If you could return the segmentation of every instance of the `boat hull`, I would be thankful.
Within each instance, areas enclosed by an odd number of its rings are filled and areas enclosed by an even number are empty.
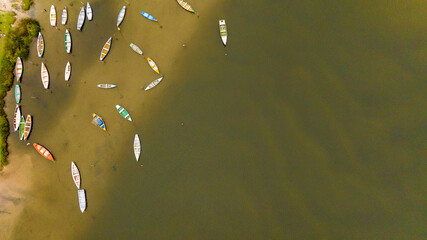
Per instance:
[[[65,34],[64,39],[65,49],[67,53],[70,53],[71,52],[72,44],[72,40],[71,35],[68,30],[67,28]]]
[[[20,121],[21,117],[21,113],[19,105],[16,105],[14,113],[13,126],[14,131],[17,131],[19,128]]]
[[[141,145],[140,140],[138,134],[135,134],[134,143],[134,152],[136,160],[137,161],[139,161],[141,150]]]
[[[132,121],[132,120],[129,113],[128,113],[126,109],[125,109],[119,105],[116,105],[116,108],[120,115],[124,118],[130,121]]]
[[[94,113],[93,114],[94,123],[98,126],[105,131],[106,131],[106,127],[104,122],[101,117]]]
[[[23,140],[24,139],[25,123],[25,119],[21,114],[21,117],[19,129],[19,136],[20,140]]]
[[[112,41],[112,37],[110,37],[104,45],[103,49],[101,50],[100,57],[100,61],[103,61],[108,54],[110,50]]]
[[[81,31],[84,24],[85,18],[85,11],[84,7],[82,7],[79,13],[77,24],[77,30]]]
[[[35,143],[33,143],[34,148],[38,151],[40,155],[41,155],[47,159],[53,161],[54,161],[54,159],[52,155],[46,148],[39,144]]]
[[[149,90],[153,88],[158,85],[163,78],[162,76],[161,78],[159,78],[150,83],[145,89],[145,91]]]
[[[65,81],[68,81],[70,79],[71,71],[71,66],[70,62],[67,62],[67,64],[65,70]]]
[[[153,16],[146,12],[142,11],[140,13],[146,18],[150,20],[158,22],[157,21],[157,19],[153,17]]]
[[[109,89],[114,88],[117,86],[113,84],[98,84],[97,87],[104,89]]]
[[[25,123],[24,132],[24,134],[23,139],[26,140],[28,139],[31,131],[32,125],[32,120],[31,115],[27,115]]]
[[[92,20],[93,16],[93,12],[91,7],[89,3],[87,1],[86,12],[87,18],[90,22]]]
[[[37,49],[38,57],[42,57],[44,52],[44,45],[45,45],[43,36],[42,35],[40,31],[38,36],[37,43]]]
[[[79,207],[82,213],[85,211],[86,207],[86,201],[85,190],[83,189],[79,189],[78,192]]]
[[[156,64],[151,58],[147,58],[147,60],[149,64],[153,71],[154,71],[159,74],[160,74],[159,70]]]
[[[177,0],[178,3],[181,7],[190,12],[193,13],[195,12],[193,8],[186,2],[182,0]]]
[[[41,77],[44,88],[47,89],[49,86],[49,74],[47,68],[43,62],[42,61],[41,70]]]
[[[219,28],[220,36],[224,46],[226,46],[227,42],[227,38],[228,32],[227,34],[227,29],[226,25],[225,20],[219,20]]]
[[[130,46],[132,50],[141,55],[143,54],[142,50],[136,45],[132,43],[131,42]]]
[[[79,188],[80,190],[81,181],[80,174],[78,169],[75,163],[72,160],[71,165],[71,172],[73,180],[78,190]]]
[[[52,26],[56,26],[56,10],[54,6],[55,5],[51,5],[50,14],[50,25]]]
[[[21,91],[19,86],[18,83],[15,87],[15,97],[16,103],[19,103],[21,98]]]
[[[125,16],[126,10],[126,6],[123,6],[119,13],[117,20],[116,26],[119,27],[123,20]]]
[[[15,74],[18,82],[20,81],[22,74],[23,70],[23,66],[22,61],[20,57],[18,57],[16,62],[15,69]]]
[[[65,6],[62,12],[62,16],[61,21],[62,25],[65,25],[67,21],[68,17],[68,15],[66,7]]]

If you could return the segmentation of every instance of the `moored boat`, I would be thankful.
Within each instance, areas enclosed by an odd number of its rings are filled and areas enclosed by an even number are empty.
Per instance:
[[[31,131],[32,125],[32,120],[31,115],[27,115],[25,123],[24,132],[23,140],[27,140]]]
[[[19,85],[17,85],[19,84],[15,85],[15,97],[16,103],[19,103],[21,98],[21,93]]]
[[[146,18],[150,20],[158,22],[157,21],[157,19],[153,17],[153,16],[146,12],[142,11],[141,10],[141,14]]]
[[[62,25],[65,25],[67,21],[68,15],[66,7],[65,6],[62,12],[62,19],[61,21]]]
[[[39,32],[37,42],[37,49],[38,57],[42,57],[42,56],[44,52],[44,45],[45,45],[43,36],[42,36],[41,32]]]
[[[126,10],[126,6],[123,6],[118,15],[117,21],[116,25],[119,30],[121,29],[119,27],[123,20],[125,16]]]
[[[79,13],[77,24],[77,30],[81,31],[82,28],[85,20],[85,11],[84,7],[81,7],[81,9]]]
[[[44,88],[47,89],[49,85],[49,74],[46,67],[44,63],[42,61],[41,68],[41,77]]]
[[[104,122],[101,117],[94,113],[93,114],[93,119],[95,124],[99,126],[99,127],[105,131],[106,131],[106,127]]]
[[[120,115],[124,118],[130,121],[132,121],[132,120],[128,112],[124,108],[119,105],[116,105],[116,108]]]
[[[227,40],[227,29],[226,25],[225,20],[219,20],[219,29],[221,38],[224,45],[225,46],[226,46]]]
[[[71,172],[73,180],[77,188],[80,189],[80,186],[81,180],[79,171],[75,163],[72,160],[71,165]]]
[[[104,45],[102,50],[100,54],[100,61],[103,61],[109,52],[111,47],[112,37],[110,37]]]
[[[56,26],[56,10],[54,6],[55,5],[51,5],[50,14],[50,25],[52,26]]]
[[[25,120],[24,116],[21,115],[20,123],[19,128],[19,136],[20,140],[23,140],[24,138],[25,122]]]
[[[65,81],[68,81],[70,79],[71,69],[71,65],[69,61],[68,61],[66,66],[65,69]]]
[[[150,66],[153,70],[154,71],[159,74],[160,74],[159,71],[159,70],[157,66],[154,61],[150,58],[147,58],[147,60]]]
[[[52,155],[46,148],[39,144],[35,143],[33,143],[34,148],[44,157],[49,160],[54,161],[54,159]]]
[[[78,193],[79,206],[82,213],[85,211],[86,207],[86,200],[85,191],[84,189],[80,189],[79,188]]]
[[[138,134],[135,134],[134,143],[134,152],[136,160],[137,161],[139,161],[139,159],[141,151],[141,147],[140,140]]]
[[[89,3],[87,1],[86,10],[86,14],[89,21],[91,21],[93,16],[93,12],[91,7]]]
[[[131,42],[130,46],[132,49],[132,50],[141,55],[143,54],[142,50],[136,45],[132,43]]]
[[[177,0],[177,1],[181,7],[188,11],[193,13],[195,12],[193,8],[185,1],[181,0]]]
[[[22,75],[23,70],[23,66],[22,61],[20,57],[17,57],[17,59],[15,67],[15,74],[18,82],[19,82]]]
[[[114,88],[117,86],[113,84],[98,84],[97,87],[104,89],[109,89]]]
[[[19,105],[16,105],[14,113],[13,125],[14,131],[17,131],[19,128],[20,121],[21,117],[21,113]]]
[[[66,29],[64,38],[65,48],[66,52],[69,53],[71,52],[72,44],[72,39],[69,31],[67,30],[69,29]]]
[[[146,91],[153,88],[158,84],[159,84],[159,82],[164,78],[162,77],[159,78],[150,83],[145,89],[145,91]]]

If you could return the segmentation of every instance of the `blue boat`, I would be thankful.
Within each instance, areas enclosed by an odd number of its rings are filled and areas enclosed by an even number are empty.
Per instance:
[[[94,113],[93,114],[94,123],[99,126],[99,127],[105,131],[106,131],[106,127],[101,117],[100,117]]]
[[[156,19],[151,15],[148,13],[141,11],[141,14],[148,19],[153,21],[157,21],[157,19]]]

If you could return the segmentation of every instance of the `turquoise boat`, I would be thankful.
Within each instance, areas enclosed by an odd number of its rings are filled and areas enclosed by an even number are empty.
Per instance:
[[[122,116],[126,119],[130,121],[132,121],[132,120],[129,114],[124,108],[119,105],[116,105],[116,108],[121,116]]]
[[[21,94],[20,88],[18,84],[15,86],[15,97],[16,103],[19,103],[20,102]]]
[[[21,115],[20,123],[19,128],[19,136],[20,140],[23,140],[24,136],[25,124],[25,120],[23,116]]]
[[[153,21],[157,21],[158,20],[153,17],[153,16],[146,12],[142,11],[141,10],[141,14],[148,19]]]
[[[106,127],[101,117],[94,113],[93,114],[93,119],[95,124],[99,126],[99,127],[105,131],[106,131]]]

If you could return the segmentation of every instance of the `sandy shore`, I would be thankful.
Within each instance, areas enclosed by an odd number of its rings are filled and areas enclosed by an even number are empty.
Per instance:
[[[20,5],[22,1],[18,0],[0,0],[0,10],[4,11],[11,12],[15,13],[15,17],[17,21],[16,20],[15,25],[21,19],[30,17],[31,13],[30,14],[31,10],[29,11],[23,11]],[[17,5],[19,7],[14,7],[13,5]]]

